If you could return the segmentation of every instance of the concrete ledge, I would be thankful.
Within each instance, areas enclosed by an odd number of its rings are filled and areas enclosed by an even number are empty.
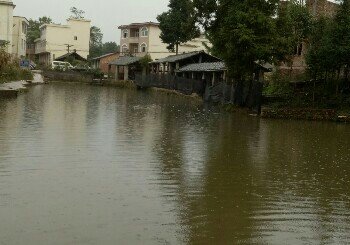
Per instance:
[[[281,108],[277,109],[269,108],[262,108],[261,116],[262,118],[285,119],[305,120],[322,121],[337,121],[338,117],[336,111],[337,110],[329,109],[323,109],[301,108]]]

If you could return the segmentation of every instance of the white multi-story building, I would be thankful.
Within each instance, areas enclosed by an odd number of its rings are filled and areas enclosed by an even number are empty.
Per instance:
[[[27,31],[29,24],[28,20],[25,17],[15,16],[13,18],[13,37],[12,44],[13,42],[12,52],[15,57],[22,58],[26,56],[26,37]]]
[[[90,20],[80,19],[68,19],[66,25],[50,24],[46,24],[40,27],[41,32],[41,36],[35,42],[35,53],[39,58],[39,62],[48,65],[55,59],[68,53],[68,52],[75,52],[85,59],[89,56],[89,51],[90,33],[91,21]]]
[[[13,30],[13,11],[15,7],[15,6],[11,0],[0,0],[0,42],[3,43],[8,43],[6,50],[8,53],[12,53],[12,48],[13,42],[12,44]]]
[[[27,29],[29,24],[27,18],[18,16],[13,16],[13,11],[15,7],[12,1],[8,0],[0,0],[0,42],[7,42],[6,51],[12,55],[17,58],[22,58],[26,56],[26,37]]]
[[[149,54],[153,60],[164,58],[170,55],[175,54],[170,52],[167,48],[168,45],[163,43],[161,39],[160,40],[161,31],[159,27],[159,23],[149,22],[143,23],[133,23],[129,25],[123,25],[118,27],[121,31],[121,38],[120,43],[121,53],[126,54],[132,54],[138,56],[143,56]],[[200,35],[202,36],[179,46],[179,53],[187,53],[189,52],[206,50],[204,43],[210,45],[209,41],[205,37],[204,35]]]

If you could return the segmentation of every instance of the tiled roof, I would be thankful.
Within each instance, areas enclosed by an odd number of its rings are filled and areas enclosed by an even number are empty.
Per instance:
[[[163,63],[170,62],[170,63],[185,59],[190,58],[197,55],[201,53],[206,53],[203,51],[193,51],[195,52],[183,53],[185,54],[172,55],[165,58],[161,59],[151,62],[152,63],[156,64],[157,63]]]
[[[67,58],[72,56],[73,57],[78,60],[84,61],[88,61],[76,52],[71,52],[73,53],[68,53],[59,57],[54,60],[59,61],[63,61]]]
[[[226,66],[224,62],[213,62],[209,63],[197,63],[188,65],[183,67],[178,70],[180,72],[194,72],[213,71],[222,71],[227,70]]]
[[[128,56],[124,56],[122,57],[121,57],[116,60],[109,63],[110,65],[114,65],[123,66],[129,65],[139,62],[141,59],[141,57],[134,57]]]
[[[94,58],[90,59],[93,60],[98,60],[103,58],[106,57],[116,54],[117,53],[107,53],[109,54],[105,54],[101,56]]]

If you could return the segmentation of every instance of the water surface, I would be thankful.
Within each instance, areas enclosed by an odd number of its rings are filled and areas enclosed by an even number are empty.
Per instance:
[[[244,115],[220,113],[191,99],[154,93],[62,83],[34,87],[18,98],[0,101],[0,245],[126,244],[350,244],[350,126],[331,123],[295,121],[270,121]]]

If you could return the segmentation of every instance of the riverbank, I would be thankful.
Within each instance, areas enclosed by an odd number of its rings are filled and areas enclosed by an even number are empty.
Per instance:
[[[44,84],[45,82],[43,78],[42,73],[39,71],[33,71],[33,80],[28,80],[14,81],[0,84],[0,98],[5,97],[11,97],[16,96],[22,92],[28,91],[28,87],[29,87],[33,85]]]
[[[262,108],[261,117],[262,118],[276,119],[297,120],[321,121],[328,121],[341,122],[350,123],[350,115],[347,113],[343,113],[333,109],[325,109],[303,108],[279,108],[277,109],[265,107],[266,108]]]

